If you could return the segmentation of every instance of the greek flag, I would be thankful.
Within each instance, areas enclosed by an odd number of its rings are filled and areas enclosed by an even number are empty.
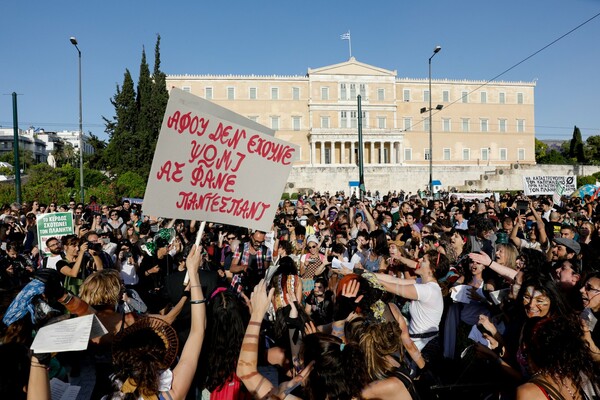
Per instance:
[[[340,39],[343,40],[349,40],[351,39],[350,34],[350,32],[346,32],[348,33],[342,33],[344,34],[340,35]]]

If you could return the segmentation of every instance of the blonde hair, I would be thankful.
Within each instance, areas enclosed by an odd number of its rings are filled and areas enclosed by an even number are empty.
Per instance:
[[[495,246],[497,246],[496,250],[501,247],[504,249],[506,257],[506,261],[505,266],[515,270],[517,269],[516,262],[516,260],[519,254],[517,248],[511,244],[501,243],[500,243]]]
[[[393,366],[386,357],[395,353],[399,353],[401,358],[403,348],[401,340],[401,333],[398,324],[394,322],[389,321],[387,322],[368,325],[360,336],[359,344],[365,356],[365,360],[367,365],[367,372],[371,381],[384,379],[389,376]]]
[[[87,277],[80,288],[79,297],[91,306],[106,305],[116,306],[120,300],[121,286],[121,281],[119,272],[115,270],[100,270]]]

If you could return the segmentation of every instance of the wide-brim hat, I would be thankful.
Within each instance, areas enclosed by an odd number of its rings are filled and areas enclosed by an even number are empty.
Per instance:
[[[113,358],[119,352],[136,351],[130,347],[127,338],[136,333],[143,331],[148,331],[154,334],[161,340],[164,345],[165,354],[163,360],[165,366],[168,367],[172,365],[176,358],[178,353],[178,345],[179,343],[177,334],[174,328],[169,324],[163,320],[155,317],[145,317],[138,320],[130,326],[122,330],[114,336],[112,347]]]

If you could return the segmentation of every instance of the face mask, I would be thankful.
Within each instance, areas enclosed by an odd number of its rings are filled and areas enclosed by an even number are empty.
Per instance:
[[[389,228],[393,225],[391,224],[393,223],[389,222],[387,224],[386,222],[386,227]]]
[[[391,209],[391,213],[393,214],[399,212],[400,208],[398,207],[394,207],[392,208]]]

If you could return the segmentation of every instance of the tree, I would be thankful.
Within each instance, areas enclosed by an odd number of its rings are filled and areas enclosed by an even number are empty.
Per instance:
[[[540,162],[537,159],[545,157],[548,149],[548,145],[545,143],[541,141],[536,138],[535,141],[535,148],[536,162]]]
[[[570,142],[569,155],[570,158],[574,158],[579,163],[585,163],[584,149],[580,129],[576,126],[574,126],[573,137]]]
[[[105,164],[104,152],[106,148],[107,143],[91,133],[89,133],[90,137],[88,143],[93,147],[94,151],[92,154],[84,154],[84,163],[87,163],[88,168],[96,169],[100,170],[105,169],[106,165]]]
[[[591,136],[586,140],[585,149],[585,153],[588,163],[596,165],[600,164],[600,136],[596,135],[595,136]]]
[[[130,71],[126,69],[123,82],[122,87],[117,86],[117,91],[115,95],[111,100],[111,104],[115,107],[115,115],[111,121],[104,116],[106,124],[106,131],[109,135],[110,139],[104,154],[104,161],[108,169],[115,174],[118,174],[134,168],[134,163],[136,155],[134,151],[137,147],[136,133],[137,119],[136,94],[134,87],[134,83]]]
[[[153,75],[152,96],[152,139],[150,142],[150,148],[151,154],[154,154],[156,144],[160,131],[169,96],[166,84],[166,74],[160,70],[160,42],[161,38],[158,34],[155,49],[155,54]]]

